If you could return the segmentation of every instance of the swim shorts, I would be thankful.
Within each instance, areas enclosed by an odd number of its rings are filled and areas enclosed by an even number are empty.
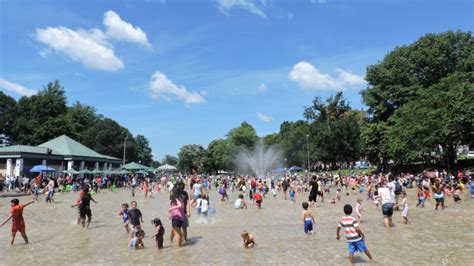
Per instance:
[[[307,235],[310,231],[313,231],[313,223],[312,219],[305,219],[304,222],[304,231]]]
[[[382,212],[385,218],[386,217],[392,217],[393,213],[393,209],[394,205],[393,203],[386,203],[382,205]]]
[[[354,254],[356,252],[363,252],[367,250],[367,248],[365,244],[364,240],[361,240],[353,242],[348,242],[348,249],[350,254]]]
[[[182,220],[174,219],[173,217],[172,222],[172,227],[175,228],[179,228],[183,227],[183,225],[184,221]]]
[[[315,193],[310,193],[308,199],[309,202],[315,202],[316,200],[317,194]]]

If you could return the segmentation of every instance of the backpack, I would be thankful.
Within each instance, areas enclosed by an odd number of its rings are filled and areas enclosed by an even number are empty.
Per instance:
[[[397,195],[401,194],[402,190],[402,187],[398,181],[394,182],[395,184],[395,189],[394,193]]]

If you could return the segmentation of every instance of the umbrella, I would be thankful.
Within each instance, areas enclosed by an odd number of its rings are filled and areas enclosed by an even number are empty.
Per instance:
[[[147,167],[149,168],[145,170],[149,172],[154,172],[155,170],[155,168],[151,167]]]
[[[129,174],[130,172],[126,170],[122,170],[118,173],[121,174]]]
[[[71,168],[72,169],[70,169],[63,171],[62,172],[62,173],[73,174],[79,174],[80,172],[76,170]]]
[[[157,168],[156,170],[159,171],[172,171],[177,170],[177,168],[173,166],[166,164],[164,165],[163,165]]]
[[[147,170],[149,167],[133,162],[122,166],[122,169],[129,170]]]
[[[99,169],[95,169],[91,172],[94,174],[100,174],[105,172]]]
[[[85,169],[78,171],[82,174],[92,174],[95,172],[88,170],[86,167]]]
[[[135,173],[147,175],[148,173],[149,172],[142,170],[140,170]]]
[[[304,169],[304,168],[296,166],[293,166],[289,168],[289,171],[299,171]]]
[[[56,170],[56,169],[43,165],[37,165],[35,166],[28,171],[32,172],[55,172]]]

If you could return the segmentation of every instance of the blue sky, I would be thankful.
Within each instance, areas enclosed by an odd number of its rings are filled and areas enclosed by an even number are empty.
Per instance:
[[[42,0],[16,1],[1,0],[0,5],[0,90],[18,99],[23,95],[30,95],[50,81],[58,79],[65,87],[69,105],[76,101],[96,107],[98,112],[119,122],[134,134],[143,134],[149,139],[156,160],[167,154],[175,155],[183,144],[200,144],[206,147],[211,140],[224,137],[227,132],[244,121],[250,122],[261,136],[278,131],[281,122],[301,119],[304,106],[309,105],[315,96],[326,98],[341,89],[354,108],[364,108],[359,91],[367,86],[363,79],[367,66],[381,60],[385,54],[397,46],[411,43],[426,33],[437,33],[449,30],[473,31],[473,1],[427,1],[286,0],[186,0],[46,1]]]

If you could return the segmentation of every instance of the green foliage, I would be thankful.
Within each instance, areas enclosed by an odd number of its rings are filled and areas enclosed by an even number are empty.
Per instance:
[[[83,139],[83,133],[93,126],[101,117],[96,114],[96,110],[94,107],[82,104],[80,102],[76,102],[72,107],[68,107],[65,117],[68,128],[68,133],[67,135],[76,140],[82,143]]]
[[[149,141],[142,135],[137,135],[134,140],[135,142],[135,147],[137,155],[137,161],[141,162],[141,164],[148,165],[152,163],[153,159],[152,150],[149,145]]]
[[[9,143],[13,125],[15,120],[16,114],[16,103],[15,99],[7,95],[0,91],[0,143]]]
[[[283,122],[280,127],[280,131],[278,135],[279,142],[279,146],[282,150],[287,166],[291,166],[296,165],[298,166],[307,165],[307,154],[308,150],[307,146],[307,137],[305,136],[309,134],[309,124],[302,120],[294,122]]]
[[[178,167],[182,172],[187,173],[199,172],[203,170],[203,161],[205,157],[206,152],[204,148],[200,145],[194,144],[185,145],[180,148],[178,155],[179,159],[178,163]]]
[[[236,148],[245,148],[250,150],[253,149],[256,143],[259,139],[254,128],[249,124],[247,122],[243,122],[240,126],[231,130],[230,131],[227,135],[228,138],[231,143],[232,146]]]
[[[217,139],[212,141],[208,146],[207,150],[206,155],[203,162],[204,164],[204,168],[205,172],[212,173],[216,173],[220,170],[229,170],[234,169],[234,165],[233,160],[234,156],[230,141],[221,139]]]
[[[429,157],[434,153],[438,153],[441,157],[445,158],[449,169],[455,171],[455,150],[458,145],[473,144],[473,113],[474,87],[473,83],[474,63],[474,38],[471,32],[449,32],[439,34],[428,34],[421,38],[413,44],[397,48],[388,54],[383,61],[368,68],[366,79],[369,83],[369,87],[362,92],[363,100],[369,107],[373,133],[364,131],[363,138],[366,154],[372,157],[377,156],[389,157],[399,164],[404,164]]]
[[[177,166],[178,164],[178,160],[180,160],[176,157],[171,155],[165,155],[164,159],[162,160],[161,164],[166,164],[174,166]]]

